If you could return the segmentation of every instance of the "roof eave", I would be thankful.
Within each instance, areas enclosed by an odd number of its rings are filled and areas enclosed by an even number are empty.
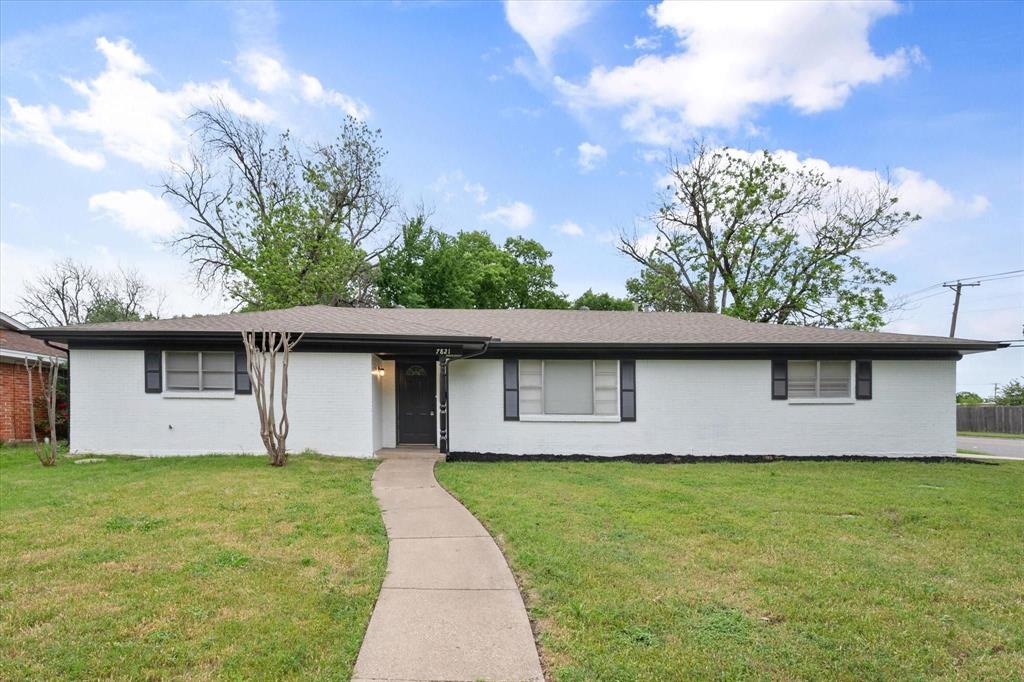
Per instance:
[[[926,342],[797,342],[775,343],[752,342],[688,343],[643,343],[627,342],[575,343],[553,342],[506,342],[488,336],[410,334],[343,334],[306,332],[303,339],[319,344],[362,345],[377,343],[424,345],[453,345],[490,343],[491,352],[587,351],[592,352],[660,354],[665,353],[751,353],[766,354],[796,351],[850,351],[898,353],[957,353],[962,354],[992,351],[1007,347],[1010,343],[966,340]],[[33,329],[23,332],[35,338],[68,343],[78,341],[99,344],[151,343],[185,341],[238,342],[242,331],[224,331],[102,330],[58,328]]]
[[[30,336],[44,340],[70,342],[78,340],[95,342],[112,341],[124,342],[137,341],[149,343],[163,341],[198,340],[225,341],[240,341],[242,331],[216,331],[112,330],[99,330],[56,328],[45,328],[26,331]],[[304,339],[343,344],[347,342],[362,344],[375,341],[386,342],[478,344],[490,341],[492,337],[482,336],[429,335],[421,334],[346,334],[303,332],[291,332],[296,334],[302,333]]]
[[[1008,347],[1009,343],[976,341],[956,342],[941,342],[876,342],[872,343],[852,342],[798,342],[776,343],[750,342],[707,343],[576,343],[518,342],[495,342],[490,345],[493,350],[512,351],[538,351],[558,349],[567,350],[593,351],[598,350],[648,352],[694,352],[721,351],[772,353],[782,353],[795,350],[814,351],[840,350],[845,351],[919,352],[924,351],[958,353],[986,352]]]

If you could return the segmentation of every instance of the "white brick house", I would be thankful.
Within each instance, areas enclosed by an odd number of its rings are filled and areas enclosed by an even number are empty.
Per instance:
[[[349,309],[312,306],[265,312],[32,330],[34,336],[68,343],[71,351],[71,451],[152,455],[262,452],[257,417],[245,368],[241,331],[267,330],[305,333],[290,362],[290,450],[360,457],[405,444],[432,443],[453,457],[512,456],[743,456],[935,456],[955,453],[955,367],[963,353],[996,350],[1000,343],[946,338],[751,323],[714,314],[520,310]]]

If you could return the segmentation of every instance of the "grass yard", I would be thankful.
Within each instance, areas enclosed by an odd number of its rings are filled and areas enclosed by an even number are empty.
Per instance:
[[[2,447],[0,459],[0,679],[332,678],[345,679],[349,676],[385,571],[386,537],[369,479],[377,462],[307,456],[293,457],[285,469],[272,469],[259,457],[213,457],[146,459],[107,458],[104,463],[75,465],[63,457],[55,468],[43,469],[28,447]]]
[[[1024,675],[1024,463],[960,464],[813,462],[665,465],[525,462],[439,464],[437,478],[478,516],[501,543],[526,592],[529,611],[539,627],[542,655],[553,679],[562,680],[707,679],[1021,679]]]

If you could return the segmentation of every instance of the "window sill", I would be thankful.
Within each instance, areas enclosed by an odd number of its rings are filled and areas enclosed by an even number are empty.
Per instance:
[[[787,403],[792,404],[855,404],[856,400],[852,398],[799,398],[797,399],[789,399]]]
[[[519,421],[532,422],[619,422],[621,418],[617,415],[520,415]]]
[[[234,399],[235,395],[233,391],[216,392],[212,391],[198,391],[194,392],[178,391],[166,391],[162,393],[162,397],[166,399],[195,399],[204,400],[213,399],[217,400]]]

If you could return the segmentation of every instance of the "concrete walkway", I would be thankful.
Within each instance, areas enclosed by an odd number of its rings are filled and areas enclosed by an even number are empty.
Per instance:
[[[434,457],[385,459],[373,477],[373,490],[380,503],[389,538],[388,571],[355,666],[353,680],[543,680],[542,672],[531,628],[519,590],[500,550],[478,520],[436,482],[433,473]]]

